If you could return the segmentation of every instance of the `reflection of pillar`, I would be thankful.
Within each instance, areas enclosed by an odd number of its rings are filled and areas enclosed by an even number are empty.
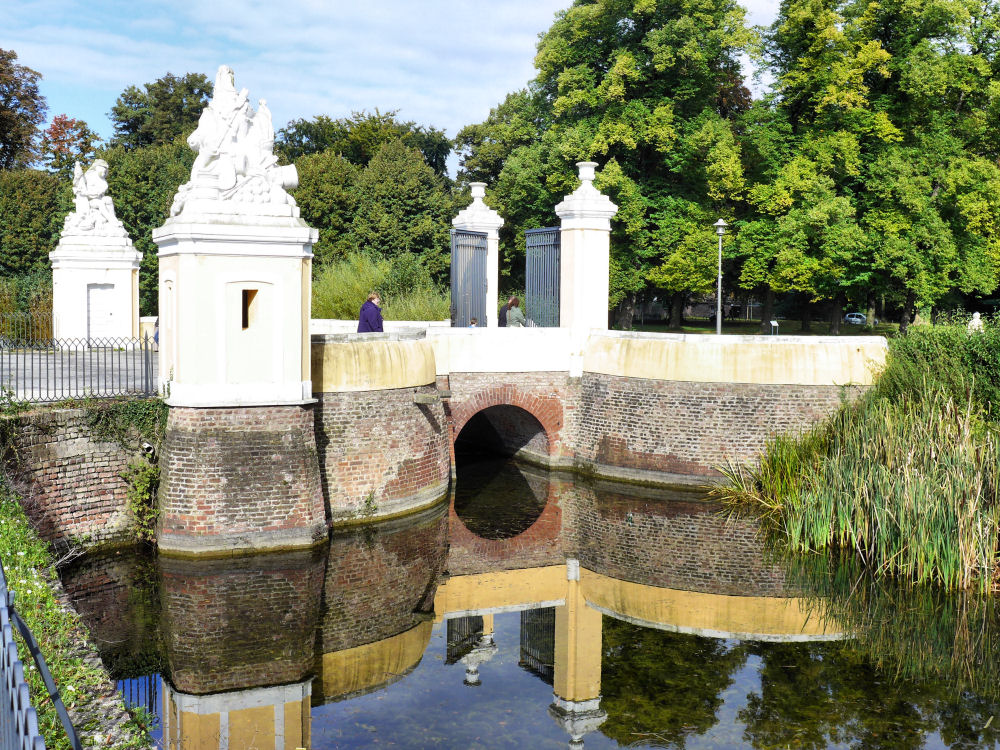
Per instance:
[[[497,326],[498,300],[498,231],[504,222],[497,212],[491,209],[484,203],[485,191],[485,183],[474,182],[470,184],[473,203],[462,211],[453,219],[452,224],[456,229],[487,233],[487,279],[486,302],[486,320],[479,323],[480,327],[493,327]]]
[[[565,605],[556,608],[555,646],[554,699],[548,712],[571,737],[570,747],[583,747],[583,735],[599,727],[607,716],[600,706],[602,636],[602,616],[600,612],[587,606],[581,589],[578,560],[570,559],[567,563],[567,591]]]
[[[310,742],[310,721],[311,679],[297,684],[197,696],[177,692],[164,680],[163,733],[166,750],[244,750],[248,748],[272,748],[286,750],[308,747]]]
[[[466,666],[464,684],[470,686],[479,686],[481,682],[479,675],[479,666],[490,661],[498,653],[498,648],[494,642],[494,614],[487,614],[482,616],[483,625],[482,632],[476,644],[469,653],[464,656],[459,660]]]

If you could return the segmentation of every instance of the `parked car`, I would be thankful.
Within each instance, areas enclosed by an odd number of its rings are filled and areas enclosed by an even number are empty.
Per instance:
[[[856,312],[852,313],[849,313],[844,316],[844,322],[848,324],[859,325],[865,325],[867,322],[866,315]]]

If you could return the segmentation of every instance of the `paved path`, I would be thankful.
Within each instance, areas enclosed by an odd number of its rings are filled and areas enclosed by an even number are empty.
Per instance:
[[[145,358],[146,353],[138,346],[116,347],[91,347],[82,344],[75,346],[64,345],[23,347],[0,346],[0,386],[18,400],[36,402],[49,402],[72,398],[151,393],[156,391],[158,356],[155,351],[148,352],[148,363]]]

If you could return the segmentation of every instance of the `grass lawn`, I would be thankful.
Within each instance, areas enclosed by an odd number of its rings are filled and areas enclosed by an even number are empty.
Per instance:
[[[715,325],[706,319],[688,318],[680,329],[670,328],[667,324],[650,323],[644,324],[634,323],[633,329],[637,331],[706,334],[715,334]],[[842,323],[840,329],[840,336],[864,336],[879,335],[889,337],[895,336],[898,330],[898,323],[882,323],[873,327],[853,325]],[[829,321],[812,321],[810,332],[802,333],[801,328],[801,321],[797,319],[781,319],[779,323],[779,335],[798,335],[815,336],[828,335],[830,326]],[[760,320],[724,320],[722,328],[723,334],[746,335],[761,335],[759,330]]]

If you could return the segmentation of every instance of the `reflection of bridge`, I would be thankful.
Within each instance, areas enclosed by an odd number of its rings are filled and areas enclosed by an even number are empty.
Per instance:
[[[581,568],[575,559],[561,565],[451,577],[438,586],[434,601],[434,623],[481,617],[478,640],[460,659],[466,666],[466,681],[478,680],[478,667],[492,657],[490,636],[494,614],[554,608],[552,676],[553,700],[549,712],[575,742],[600,725],[605,716],[601,708],[602,617],[606,616],[656,628],[711,637],[784,642],[819,641],[843,638],[843,633],[829,627],[816,604],[799,598],[747,597],[680,591],[621,581]],[[261,747],[261,736],[275,736],[278,747],[293,749],[309,742],[310,704],[316,705],[369,692],[406,677],[421,661],[430,642],[432,619],[426,619],[403,631],[381,640],[318,656],[316,678],[272,688],[256,688],[204,695],[181,693],[165,683],[165,736],[171,737],[170,749],[191,750],[246,747],[250,737]]]

